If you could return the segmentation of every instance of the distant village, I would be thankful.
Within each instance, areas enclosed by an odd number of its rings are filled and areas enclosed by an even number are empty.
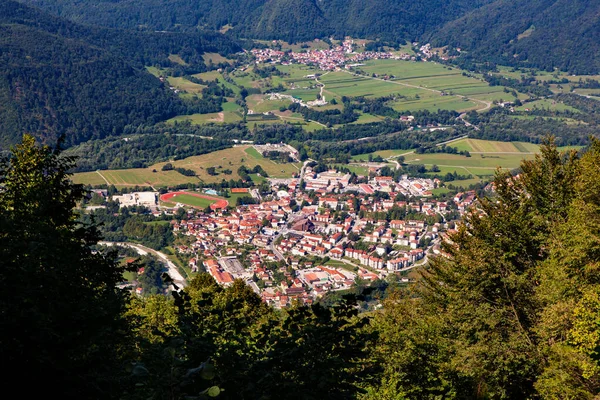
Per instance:
[[[327,50],[310,50],[303,52],[287,52],[268,48],[264,49],[254,49],[251,51],[255,58],[257,64],[264,63],[272,63],[286,65],[294,63],[308,65],[313,65],[324,71],[329,71],[344,68],[348,69],[364,61],[374,59],[386,59],[409,60],[416,58],[405,53],[399,54],[393,54],[389,52],[376,52],[372,51],[356,52],[356,45],[353,40],[349,39],[342,42],[342,44]]]
[[[396,180],[389,176],[372,176],[366,183],[352,184],[350,174],[330,170],[318,172],[306,165],[301,177],[271,180],[272,194],[255,203],[228,208],[226,204],[213,204],[210,211],[189,207],[183,220],[172,220],[170,226],[177,237],[184,238],[187,245],[180,245],[175,248],[187,261],[191,273],[206,271],[221,285],[231,285],[235,279],[242,279],[267,303],[276,307],[285,307],[294,302],[310,304],[327,292],[348,289],[359,279],[370,281],[384,278],[389,274],[399,274],[401,280],[410,281],[403,273],[426,262],[428,257],[443,254],[440,243],[455,227],[455,222],[476,200],[475,192],[457,193],[451,201],[432,200],[432,191],[442,183],[437,179],[402,177]],[[139,192],[112,197],[124,206],[143,205],[151,208],[156,216],[175,213],[178,207],[168,209],[158,204],[158,192]],[[235,189],[249,193],[249,189]],[[267,146],[264,151],[273,150]]]

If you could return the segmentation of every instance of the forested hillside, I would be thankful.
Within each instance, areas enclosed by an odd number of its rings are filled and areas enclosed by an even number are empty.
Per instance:
[[[389,42],[418,41],[431,41],[437,46],[450,45],[461,50],[475,61],[525,65],[548,69],[556,67],[574,73],[597,73],[600,69],[600,5],[595,1],[541,0],[525,1],[491,0],[413,1],[399,0],[387,1],[331,0],[327,1],[305,0],[294,1],[284,0],[213,0],[198,2],[187,0],[112,1],[108,0],[94,1],[92,6],[89,0],[22,0],[58,15],[77,21],[111,27],[147,30],[194,30],[199,27],[216,30],[224,28],[235,36],[265,39],[280,39],[294,42],[333,36],[340,38],[347,35],[363,38],[379,38]]]
[[[334,0],[328,1],[306,0],[211,0],[199,2],[190,0],[154,0],[144,1],[138,0],[117,2],[105,0],[91,2],[85,1],[27,0],[26,3],[41,7],[57,15],[77,21],[112,27],[137,28],[156,30],[181,30],[199,27],[218,30],[227,25],[233,29],[229,32],[238,35],[266,39],[281,39],[290,41],[309,40],[330,35],[364,37],[381,37],[392,41],[415,38],[430,29],[461,16],[465,13],[493,0],[410,1],[404,0],[378,0],[367,2],[356,0]]]
[[[236,44],[218,34],[176,34],[142,33],[84,27],[48,15],[15,2],[0,0],[0,6],[3,11],[0,17],[0,109],[0,148],[19,141],[23,132],[32,132],[43,141],[54,142],[59,134],[65,134],[65,144],[69,145],[120,133],[125,126],[156,122],[176,115],[194,111],[204,105],[183,102],[156,78],[145,71],[144,65],[173,65],[168,59],[170,54],[179,54],[188,65],[198,71],[206,70],[202,56],[203,52],[221,50],[226,53],[240,50]]]
[[[594,74],[600,72],[600,3],[596,1],[578,0],[509,0],[498,0],[447,24],[432,35],[434,45],[450,45],[467,51],[467,57],[482,61],[489,61],[506,65],[522,64],[550,70],[555,67],[576,74]]]

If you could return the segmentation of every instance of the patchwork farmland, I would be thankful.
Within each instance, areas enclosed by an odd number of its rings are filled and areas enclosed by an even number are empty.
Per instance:
[[[237,146],[231,148],[175,161],[168,161],[176,168],[183,168],[190,169],[196,172],[196,176],[185,176],[173,170],[167,171],[161,171],[167,161],[155,164],[147,168],[142,168],[78,173],[73,176],[73,182],[91,185],[109,184],[118,187],[149,186],[158,187],[167,187],[181,184],[202,182],[213,183],[232,179],[236,180],[240,178],[237,171],[242,164],[250,168],[259,165],[265,170],[270,177],[279,178],[289,178],[300,171],[300,163],[293,163],[280,164],[263,157],[250,146]],[[211,175],[206,171],[210,167],[214,167],[216,175]]]

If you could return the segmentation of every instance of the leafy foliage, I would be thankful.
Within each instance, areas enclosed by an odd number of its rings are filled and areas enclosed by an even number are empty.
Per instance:
[[[594,140],[589,151],[577,158],[574,153],[560,154],[553,145],[543,146],[541,156],[522,163],[522,173],[518,178],[499,172],[495,178],[496,198],[480,198],[479,206],[444,246],[445,257],[434,258],[414,294],[419,297],[397,298],[387,304],[385,312],[379,316],[375,325],[381,332],[381,353],[385,366],[383,384],[370,395],[375,398],[433,398],[437,397],[506,399],[513,398],[555,398],[559,392],[567,398],[591,398],[599,393],[597,346],[600,341],[594,322],[598,318],[597,295],[598,185],[592,177],[597,175],[600,156],[600,142]]]
[[[15,147],[11,158],[3,160],[0,166],[1,187],[0,198],[0,250],[1,258],[0,279],[3,289],[0,294],[0,356],[12,367],[4,371],[5,379],[15,383],[30,379],[36,382],[44,382],[43,387],[26,389],[30,394],[42,392],[68,399],[83,398],[113,398],[120,393],[125,341],[127,337],[123,315],[128,295],[115,287],[122,279],[123,268],[119,267],[113,255],[93,252],[90,247],[99,240],[99,232],[94,226],[78,224],[73,208],[83,195],[82,187],[71,184],[67,172],[73,165],[73,159],[59,157],[57,152],[47,147],[35,147],[33,136],[26,136],[21,144]]]
[[[504,65],[517,65],[532,66],[551,71],[556,68],[576,74],[596,74],[600,69],[600,31],[598,27],[598,14],[600,5],[596,2],[560,0],[511,1],[505,0],[498,0],[472,11],[460,18],[447,24],[432,35],[434,45],[447,45],[460,48],[467,53],[465,58],[482,62],[491,62]]]
[[[92,139],[121,134],[128,125],[152,124],[180,114],[220,111],[220,98],[209,96],[205,99],[193,99],[184,102],[157,79],[142,69],[147,65],[170,65],[169,55],[179,53],[200,71],[206,69],[201,55],[205,51],[215,51],[223,43],[223,49],[237,49],[236,45],[216,34],[179,34],[139,33],[84,27],[56,18],[9,0],[0,0],[3,12],[0,18],[0,98],[3,104],[0,108],[0,147],[6,148],[11,144],[18,142],[23,132],[33,132],[44,143],[55,143],[59,134],[65,134],[64,144],[71,145]]]

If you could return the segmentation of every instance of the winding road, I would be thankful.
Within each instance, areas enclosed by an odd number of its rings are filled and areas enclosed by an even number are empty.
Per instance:
[[[134,249],[138,254],[142,255],[151,254],[159,258],[167,266],[169,275],[177,285],[181,288],[185,287],[187,283],[186,279],[181,275],[177,266],[173,262],[168,259],[167,255],[163,253],[139,244],[127,242],[110,242],[102,241],[97,244],[108,246],[116,246],[128,247]]]

